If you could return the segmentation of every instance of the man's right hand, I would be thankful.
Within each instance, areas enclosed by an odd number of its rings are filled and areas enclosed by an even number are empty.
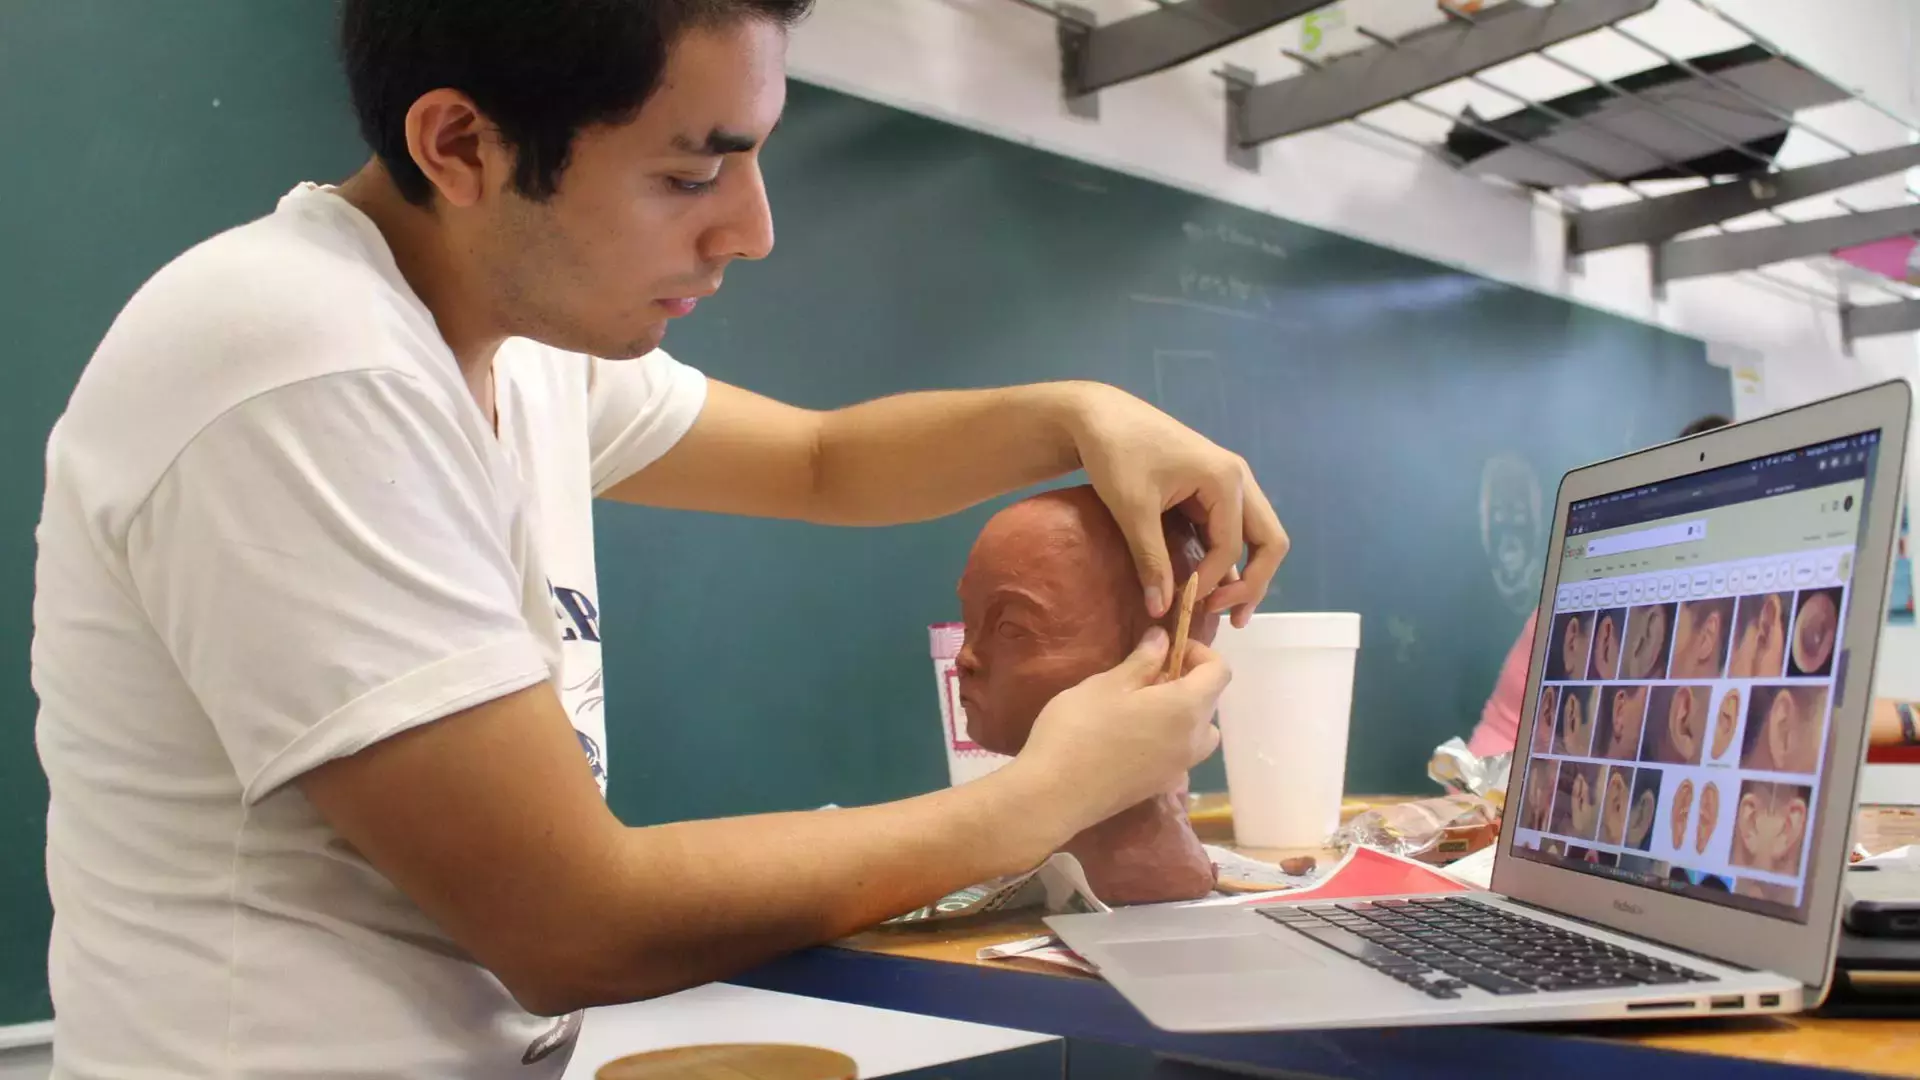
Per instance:
[[[1219,697],[1231,678],[1227,665],[1206,646],[1190,640],[1180,678],[1158,682],[1170,646],[1164,628],[1153,627],[1123,663],[1057,695],[1040,714],[1019,757],[1037,773],[1054,778],[1080,828],[1089,827],[1134,804],[1180,786],[1190,768],[1209,757],[1219,745],[1220,733],[1212,721]]]

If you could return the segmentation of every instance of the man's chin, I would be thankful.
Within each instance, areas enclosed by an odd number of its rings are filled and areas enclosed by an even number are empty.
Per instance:
[[[660,347],[665,335],[665,326],[650,329],[645,336],[628,341],[613,348],[597,352],[594,354],[608,360],[629,360],[641,358],[653,352]]]

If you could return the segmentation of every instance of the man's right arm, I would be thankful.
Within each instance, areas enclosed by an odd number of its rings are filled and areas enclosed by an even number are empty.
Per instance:
[[[527,573],[514,559],[511,514],[463,388],[421,373],[382,369],[305,379],[256,396],[207,425],[175,458],[127,529],[129,584],[232,764],[245,801],[255,803],[297,784],[329,824],[531,1008],[548,1012],[657,994],[710,980],[786,950],[830,939],[1000,873],[1028,869],[1076,831],[1177,783],[1218,739],[1209,722],[1226,671],[1206,654],[1183,680],[1154,686],[1166,640],[1056,698],[1036,724],[1023,757],[984,782],[887,806],[625,829],[605,807],[549,678],[547,659],[526,619]]]
[[[781,953],[844,936],[983,880],[1032,868],[1079,830],[1156,791],[1168,789],[1218,742],[1209,720],[1227,672],[1203,647],[1193,646],[1193,669],[1177,682],[1151,686],[1166,646],[1158,632],[1120,667],[1062,695],[1043,715],[1022,757],[980,781],[885,805],[689,822],[643,828],[624,827],[608,809],[583,762],[570,724],[549,684],[541,684],[394,736],[306,773],[297,782],[329,824],[503,982],[524,1007],[545,1014],[656,996],[725,977]]]

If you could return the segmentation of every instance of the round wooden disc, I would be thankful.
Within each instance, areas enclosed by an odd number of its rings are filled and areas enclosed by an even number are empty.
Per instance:
[[[817,1047],[786,1044],[716,1044],[672,1048],[634,1055],[609,1062],[596,1070],[596,1080],[857,1080],[856,1063],[844,1053]]]

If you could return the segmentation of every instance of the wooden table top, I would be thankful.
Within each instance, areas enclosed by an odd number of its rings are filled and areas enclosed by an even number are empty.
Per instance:
[[[1753,1017],[1570,1026],[1556,1029],[1572,1037],[1621,1040],[1656,1049],[1723,1056],[1771,1063],[1832,1068],[1876,1075],[1920,1076],[1920,1020],[1862,1020],[1809,1017]],[[1048,933],[1038,913],[1030,910],[985,917],[869,931],[838,943],[841,947],[891,956],[1032,972],[1063,978],[1091,978],[1052,964],[1017,958],[981,962],[976,956],[978,949]],[[1855,839],[1875,852],[1920,841],[1920,809],[1877,807],[1864,810]],[[1223,842],[1222,821],[1231,829],[1220,800],[1203,796],[1196,800],[1196,830],[1213,842]],[[1266,858],[1299,853],[1248,850],[1247,854]],[[1346,810],[1350,814],[1365,802],[1353,799]],[[1306,852],[1332,858],[1332,852]]]

